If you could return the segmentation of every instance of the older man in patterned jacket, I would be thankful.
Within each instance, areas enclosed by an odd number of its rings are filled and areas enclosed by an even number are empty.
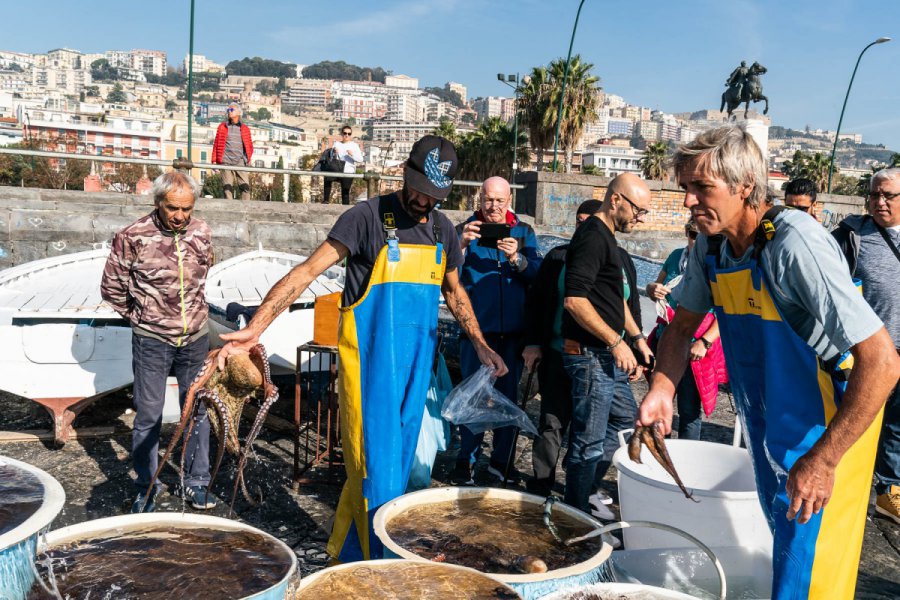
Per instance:
[[[172,171],[158,177],[153,183],[154,211],[115,234],[101,284],[101,297],[131,324],[133,335],[134,404],[136,411],[133,429],[132,452],[136,474],[136,495],[131,512],[139,512],[152,477],[158,466],[158,449],[167,377],[173,365],[183,407],[188,387],[199,371],[209,350],[207,331],[208,307],[205,298],[205,280],[213,259],[210,229],[206,223],[191,216],[200,188],[190,175]],[[202,402],[191,437],[186,443],[184,488],[179,491],[195,509],[212,509],[217,502],[207,491],[209,480],[209,422]],[[143,512],[155,510],[155,489]]]

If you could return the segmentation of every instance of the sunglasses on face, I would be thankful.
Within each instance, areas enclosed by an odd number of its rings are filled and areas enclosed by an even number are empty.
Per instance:
[[[894,193],[883,192],[877,193],[868,193],[867,198],[868,200],[877,203],[880,199],[884,199],[887,204],[893,201],[899,196],[900,196],[900,192]]]
[[[344,136],[348,136],[352,135],[352,132],[342,132],[341,135]]]
[[[698,231],[689,230],[685,232],[689,238],[689,239],[693,240],[697,239],[698,235]]]

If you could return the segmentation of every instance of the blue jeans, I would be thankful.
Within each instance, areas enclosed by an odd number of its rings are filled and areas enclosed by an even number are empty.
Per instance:
[[[876,484],[875,489],[878,495],[886,493],[891,485],[900,486],[900,385],[897,385],[889,397],[885,406],[883,421],[875,467]]]
[[[690,364],[685,371],[676,389],[678,417],[678,426],[677,430],[679,439],[699,440],[702,423],[702,408],[700,396]]]
[[[618,432],[628,429],[633,429],[637,418],[637,405],[630,387],[627,374],[614,366],[615,378],[614,395],[610,408],[603,448],[603,456],[596,469],[593,486],[594,490],[599,489],[602,482],[611,465],[613,455],[620,447]]]
[[[587,348],[579,355],[563,355],[563,365],[571,381],[572,399],[572,419],[570,427],[570,443],[567,457],[565,503],[586,512],[590,511],[588,499],[592,492],[598,464],[604,456],[604,446],[611,406],[616,395],[616,368],[611,354],[607,349]]]
[[[133,426],[132,447],[132,457],[137,478],[135,482],[137,493],[145,493],[158,466],[158,451],[166,388],[166,379],[173,366],[178,383],[180,404],[183,409],[188,389],[202,366],[209,350],[208,336],[204,336],[182,347],[175,347],[153,338],[134,334],[132,343],[134,380],[133,401],[136,413]],[[210,476],[209,467],[209,435],[210,427],[205,404],[201,401],[190,439],[185,443],[184,454],[185,475],[184,486],[208,485]],[[157,481],[157,490],[161,487]]]
[[[489,346],[501,356],[509,371],[506,375],[496,380],[494,387],[514,403],[518,402],[518,384],[522,375],[524,364],[521,354],[522,345],[520,336],[485,333],[485,338]],[[515,428],[510,426],[493,430],[493,448],[491,456],[491,462],[505,466],[513,450],[512,445],[515,434]],[[464,425],[459,427],[461,440],[459,453],[457,458],[458,462],[468,461],[470,465],[476,462],[482,451],[481,446],[485,433],[474,434]],[[460,342],[460,367],[463,378],[471,376],[481,367],[481,363],[470,340],[463,338]]]

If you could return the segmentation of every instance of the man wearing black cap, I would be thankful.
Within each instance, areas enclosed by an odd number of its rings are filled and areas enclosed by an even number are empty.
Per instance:
[[[459,282],[458,269],[463,259],[454,226],[447,217],[433,210],[436,204],[448,196],[459,164],[452,143],[437,136],[426,136],[414,144],[405,168],[403,190],[359,203],[339,217],[326,240],[306,262],[296,267],[272,288],[246,329],[222,337],[229,342],[220,354],[220,369],[226,356],[248,350],[278,314],[290,305],[320,273],[342,259],[348,258],[339,337],[339,387],[342,445],[347,475],[327,552],[339,562],[381,558],[384,550],[378,538],[371,534],[372,516],[381,505],[404,493],[415,452],[436,345],[438,303],[441,292],[482,363],[495,369],[498,377],[508,372],[503,360],[489,348],[478,325],[469,298]]]

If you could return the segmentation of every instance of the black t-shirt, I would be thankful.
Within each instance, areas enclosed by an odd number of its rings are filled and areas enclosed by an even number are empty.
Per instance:
[[[621,332],[624,328],[625,316],[624,312],[623,267],[613,233],[598,217],[592,217],[575,231],[566,255],[565,297],[586,297],[606,324],[616,332]],[[563,316],[562,333],[564,338],[575,340],[586,346],[604,347],[608,344],[583,329],[566,310]]]
[[[375,261],[386,240],[379,209],[379,202],[383,200],[387,203],[385,211],[394,215],[399,243],[405,244],[436,245],[433,227],[436,218],[447,262],[445,270],[458,269],[464,262],[458,237],[451,221],[444,215],[435,210],[431,212],[426,223],[418,223],[406,213],[399,201],[397,194],[390,194],[361,202],[341,215],[328,234],[328,238],[343,244],[350,252],[342,301],[343,306],[351,305],[362,296],[368,284]]]

